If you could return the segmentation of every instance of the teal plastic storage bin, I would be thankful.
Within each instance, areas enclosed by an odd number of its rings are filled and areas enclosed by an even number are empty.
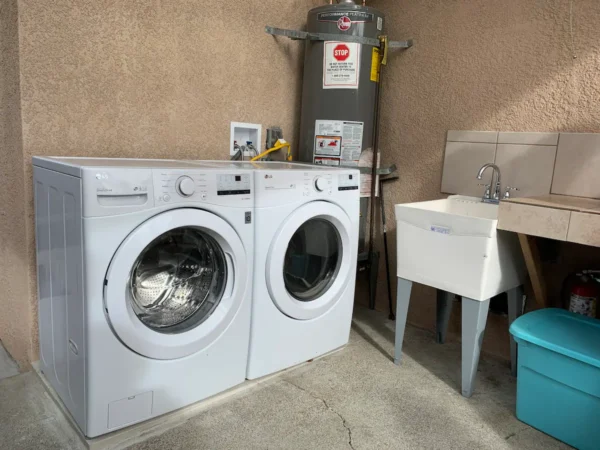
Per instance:
[[[582,450],[600,450],[600,321],[558,309],[543,309],[522,316],[513,323],[510,330],[518,345],[517,418],[522,421],[570,445]]]

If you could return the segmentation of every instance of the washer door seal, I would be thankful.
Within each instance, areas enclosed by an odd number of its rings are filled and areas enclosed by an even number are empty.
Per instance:
[[[107,271],[104,292],[104,305],[106,317],[114,332],[121,342],[135,352],[148,358],[167,360],[186,357],[211,345],[232,322],[246,296],[248,280],[245,249],[237,233],[227,222],[214,214],[198,209],[184,208],[165,212],[149,219],[131,232],[115,253]],[[218,267],[225,280],[216,288],[207,286],[207,292],[212,289],[215,297],[210,300],[214,306],[198,307],[197,312],[203,316],[194,318],[193,307],[188,308],[191,312],[182,320],[165,321],[168,326],[161,328],[154,325],[156,318],[151,321],[141,313],[146,302],[151,307],[151,299],[145,300],[152,292],[152,287],[147,291],[134,291],[132,277],[136,277],[140,261],[157,240],[179,230],[196,230],[198,236],[206,235],[206,242],[213,246],[221,263]],[[177,295],[183,303],[185,295],[193,286],[188,289],[177,281],[165,289],[171,295]],[[160,274],[164,281],[175,271],[195,270],[185,261],[182,269],[166,269],[167,275]],[[168,300],[157,295],[156,304]],[[156,283],[156,279],[146,278],[142,282],[150,280]],[[191,276],[183,277],[179,277],[189,280]],[[176,309],[176,304],[169,311]]]

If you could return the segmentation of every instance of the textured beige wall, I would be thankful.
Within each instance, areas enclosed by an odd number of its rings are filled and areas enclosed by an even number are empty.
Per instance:
[[[35,275],[30,158],[34,155],[80,155],[138,157],[225,158],[231,120],[281,125],[293,142],[297,132],[301,70],[301,43],[265,36],[262,28],[267,23],[285,27],[301,27],[308,8],[325,3],[318,0],[277,0],[226,2],[191,0],[57,0],[51,1],[19,0],[20,43],[24,168],[25,178],[10,184],[26,186],[27,241],[21,235],[25,225],[11,213],[10,244],[14,250],[28,248],[29,287],[18,281],[26,271],[13,264],[17,276],[9,277],[16,286],[6,298],[25,325],[16,328],[13,354],[21,361],[29,360],[31,347],[37,353],[36,327],[32,327],[31,346],[23,331],[37,322],[35,294],[29,295],[29,306],[19,301],[28,291],[35,293]],[[574,0],[575,47],[578,58],[573,60],[569,41],[569,0],[506,0],[498,3],[486,0],[375,0],[370,3],[388,13],[388,33],[395,38],[415,37],[416,47],[392,57],[384,75],[384,95],[382,123],[384,162],[395,162],[401,169],[401,180],[387,188],[388,216],[393,219],[393,203],[440,198],[440,183],[446,130],[453,129],[536,131],[600,131],[600,4],[595,0]],[[415,288],[409,321],[433,329],[435,302],[432,289]],[[508,342],[505,321],[491,318],[486,337],[486,350],[506,356]],[[385,292],[380,290],[379,309],[385,309]],[[390,242],[393,258],[395,234],[392,230]],[[0,4],[14,4],[15,0],[0,0]],[[18,169],[8,175],[21,177]],[[22,250],[13,257],[18,263]],[[33,313],[27,324],[29,308]]]
[[[31,155],[44,155],[200,159],[228,158],[230,120],[282,126],[286,137],[292,141],[297,132],[303,46],[299,43],[266,35],[263,27],[268,24],[297,28],[303,26],[307,10],[321,2],[309,0],[220,1],[184,0],[56,0],[50,1],[20,0],[19,4],[24,164],[28,231],[29,288],[36,293],[33,223],[33,197],[31,189]],[[31,294],[32,323],[37,323],[37,298]],[[37,357],[37,331],[36,327],[32,335],[33,359]],[[26,357],[20,350],[17,357]]]
[[[401,180],[388,187],[386,198],[389,218],[393,218],[393,204],[440,198],[440,184],[446,134],[447,130],[558,131],[600,132],[600,3],[596,0],[574,0],[574,47],[577,58],[573,58],[569,28],[569,0],[418,0],[379,0],[375,6],[388,13],[387,30],[393,38],[415,38],[415,47],[392,57],[384,75],[382,125],[383,162],[395,162],[400,168]],[[419,287],[414,290],[409,316],[409,322],[431,329],[435,326],[435,296],[432,289]],[[485,342],[486,351],[503,356],[508,355],[508,340],[505,319],[490,316]],[[457,332],[460,313],[458,307],[454,310],[453,330]],[[385,309],[383,291],[377,308]],[[392,255],[396,254],[394,244],[390,244]],[[391,241],[395,243],[395,231]]]
[[[28,263],[25,250],[27,247],[25,225],[25,193],[21,130],[21,120],[19,78],[17,0],[0,0],[0,179],[3,185],[0,194],[0,339],[11,355],[13,355],[22,369],[28,369],[31,353],[30,339],[31,327],[30,295],[28,289]]]

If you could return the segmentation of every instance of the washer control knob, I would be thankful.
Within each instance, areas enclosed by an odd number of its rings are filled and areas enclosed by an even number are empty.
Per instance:
[[[177,192],[184,197],[189,197],[193,195],[195,191],[195,186],[194,182],[190,177],[186,176],[182,176],[177,180],[176,185]]]
[[[321,177],[316,177],[314,181],[314,186],[317,191],[322,192],[326,190],[327,188],[327,180]]]

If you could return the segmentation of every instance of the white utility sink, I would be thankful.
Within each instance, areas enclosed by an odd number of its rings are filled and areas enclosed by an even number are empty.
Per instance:
[[[426,202],[396,205],[395,209],[397,225],[397,277],[420,283],[475,300],[485,300],[521,285],[525,274],[525,267],[517,236],[513,233],[497,230],[498,205],[483,203],[480,198],[460,196],[452,196],[447,199]]]

